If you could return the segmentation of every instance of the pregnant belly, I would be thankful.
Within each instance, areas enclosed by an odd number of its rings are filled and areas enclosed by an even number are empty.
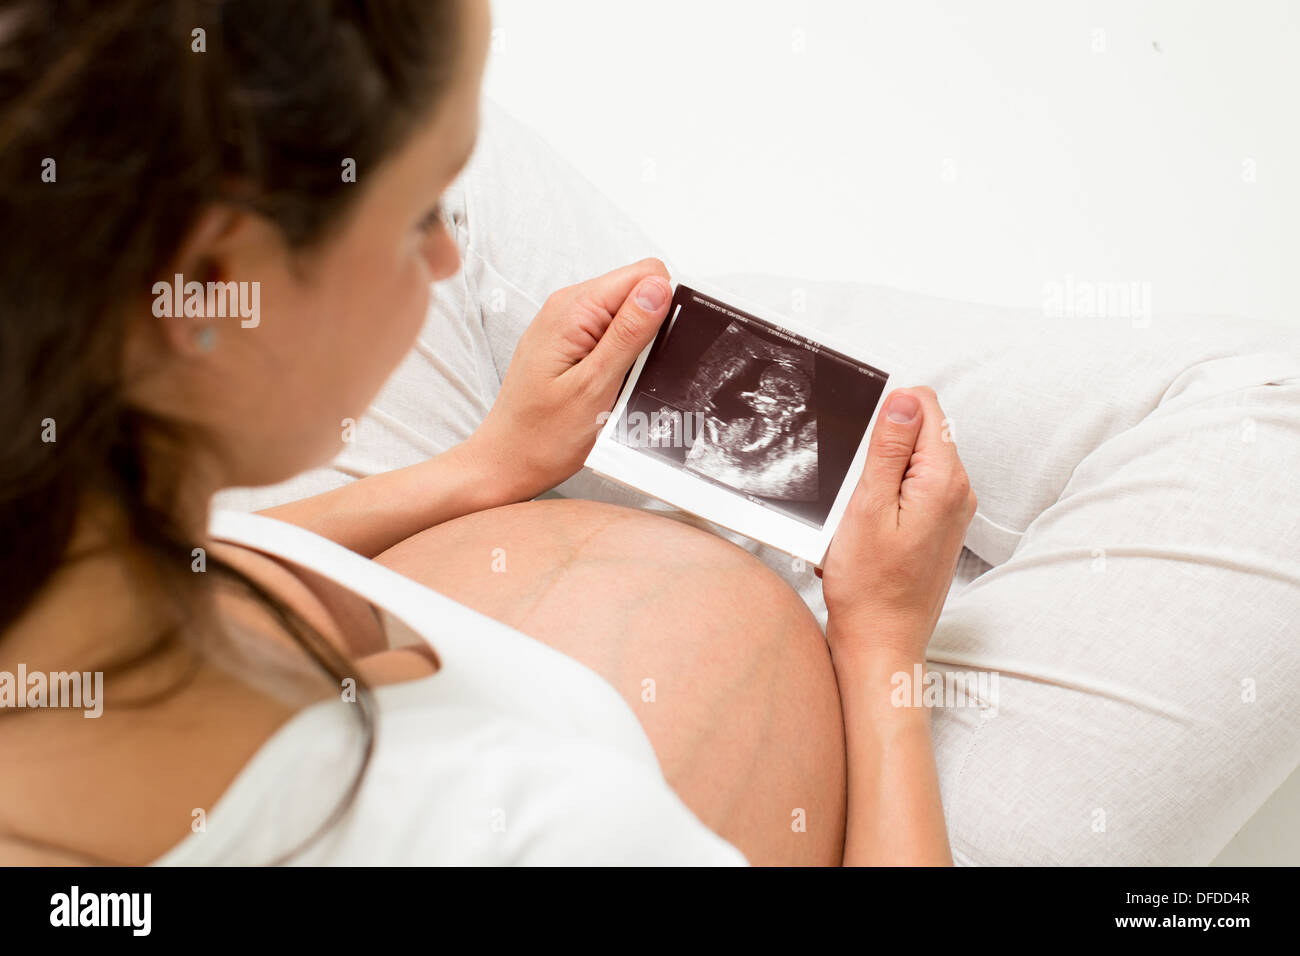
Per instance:
[[[667,780],[702,821],[746,852],[752,862],[828,862],[842,850],[844,759],[841,713],[835,677],[822,632],[806,606],[787,583],[749,553],[712,534],[662,516],[601,503],[577,500],[540,500],[494,509],[447,522],[404,541],[376,559],[381,563],[552,646],[596,670],[623,696],[646,730]],[[817,817],[825,828],[809,841],[790,830],[792,807]]]
[[[666,646],[684,630],[728,633],[756,615],[817,626],[801,600],[783,580],[753,556],[720,537],[660,515],[592,501],[564,499],[532,501],[476,513],[437,526],[412,537],[379,556],[376,560],[469,606],[564,650],[581,650],[614,663],[618,645],[610,635],[634,633]]]

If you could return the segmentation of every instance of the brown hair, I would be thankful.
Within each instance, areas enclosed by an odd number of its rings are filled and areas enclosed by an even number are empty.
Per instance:
[[[455,69],[459,27],[456,0],[0,0],[0,231],[7,243],[0,262],[0,539],[0,635],[17,620],[64,561],[83,505],[91,496],[107,498],[127,519],[131,538],[144,548],[162,593],[178,596],[186,621],[195,626],[209,612],[212,587],[190,569],[194,545],[175,519],[184,478],[182,454],[206,436],[128,405],[121,376],[130,304],[139,303],[165,271],[205,207],[215,202],[239,203],[276,223],[291,247],[303,251],[327,238],[358,193],[341,182],[341,160],[351,157],[359,170],[374,169],[435,108]],[[242,587],[270,607],[308,654],[337,680],[351,675],[347,660],[294,612],[239,571],[209,556],[208,570]],[[365,762],[373,748],[375,716],[369,692],[361,688],[359,712],[365,732]],[[202,628],[180,626],[158,636],[150,651],[191,639]],[[359,788],[364,764],[326,828],[345,812]],[[41,439],[46,418],[55,422],[57,441]],[[140,663],[135,658],[115,663],[117,672]],[[54,182],[42,179],[53,159]]]

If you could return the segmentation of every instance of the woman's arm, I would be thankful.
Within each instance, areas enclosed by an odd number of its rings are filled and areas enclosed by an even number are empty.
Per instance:
[[[529,499],[561,483],[580,469],[600,429],[601,415],[611,409],[621,382],[642,349],[650,343],[667,313],[671,292],[666,269],[658,259],[646,259],[559,291],[550,296],[519,341],[496,402],[479,428],[467,441],[430,460],[398,470],[361,479],[336,490],[266,510],[264,514],[307,528],[370,558],[423,530],[463,515]]]
[[[905,674],[910,689],[916,664],[924,668],[924,660],[872,650],[850,660],[835,660],[844,721],[848,776],[845,865],[952,865],[930,734],[929,709],[923,706],[893,706],[894,674]]]
[[[543,491],[520,470],[504,467],[480,452],[473,438],[431,459],[404,468],[363,478],[331,491],[268,509],[260,513],[300,526],[335,541],[364,556],[372,558],[405,539],[429,527],[471,513],[527,499]]]
[[[976,502],[955,447],[944,431],[944,416],[932,389],[916,388],[891,393],[872,433],[865,470],[830,548],[822,572],[828,615],[827,635],[837,676],[845,729],[848,776],[845,864],[948,865],[952,864],[930,736],[929,708],[917,704],[910,690],[924,670],[926,648],[944,603]]]

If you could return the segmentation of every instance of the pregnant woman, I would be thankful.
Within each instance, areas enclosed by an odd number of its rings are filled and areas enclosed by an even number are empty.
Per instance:
[[[663,264],[649,259],[554,293],[520,340],[496,404],[469,441],[430,461],[222,525],[209,512],[220,488],[275,483],[328,460],[415,340],[434,282],[460,266],[437,203],[473,148],[490,27],[483,0],[302,3],[14,2],[0,10],[0,225],[10,244],[0,262],[0,537],[0,676],[11,676],[0,719],[0,863],[949,863],[926,709],[891,705],[891,676],[923,660],[975,503],[933,392],[923,387],[892,392],[872,437],[868,465],[823,568],[829,634],[776,574],[725,540],[661,517],[593,502],[530,500],[578,471],[626,370],[665,316],[670,288]],[[17,675],[102,674],[102,715],[62,706],[11,681]]]

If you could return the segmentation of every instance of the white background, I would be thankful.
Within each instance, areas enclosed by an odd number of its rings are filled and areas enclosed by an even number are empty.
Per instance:
[[[678,267],[698,276],[742,270],[817,279],[852,279],[968,300],[1041,307],[1046,283],[1149,282],[1154,311],[1246,315],[1300,325],[1300,288],[1293,280],[1300,251],[1300,3],[1285,0],[1132,2],[768,0],[494,0],[495,33],[485,91],[544,137],[661,242]]]
[[[1047,286],[1068,281],[1148,283],[1155,312],[1198,312],[1300,324],[1300,37],[1300,3],[1287,0],[1104,2],[894,0],[493,0],[495,28],[485,92],[538,132],[657,239],[677,266],[696,276],[741,271],[862,281],[966,300],[1042,307]],[[1300,772],[1220,857],[1223,862],[1300,862]]]

